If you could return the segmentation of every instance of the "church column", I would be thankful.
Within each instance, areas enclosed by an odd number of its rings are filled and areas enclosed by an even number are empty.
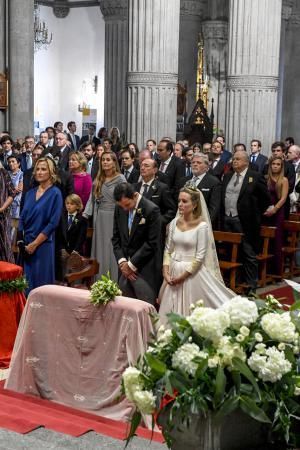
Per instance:
[[[180,0],[167,1],[163,0],[129,0],[129,61],[127,82],[128,98],[128,128],[127,137],[128,141],[136,142],[139,147],[143,147],[147,139],[151,138],[158,140],[164,136],[169,136],[174,140],[176,136],[177,92],[178,70],[179,13],[180,9]]]
[[[287,54],[288,49],[286,43],[287,39],[287,31],[288,25],[292,12],[294,4],[294,0],[283,0],[282,9],[281,37],[280,44],[280,50],[279,73],[279,83],[277,105],[277,112],[276,135],[276,139],[280,140],[282,132],[282,126],[283,100],[284,83],[285,71],[285,66]],[[283,138],[288,136],[282,136]]]
[[[229,39],[229,56],[227,86],[226,122],[226,139],[230,150],[236,142],[242,142],[249,148],[251,138],[261,139],[264,153],[268,154],[272,143],[276,136],[276,115],[278,83],[281,15],[282,0],[230,0]]]
[[[6,9],[6,0],[0,0],[0,73],[6,74],[6,16],[7,18]],[[6,129],[6,111],[4,110],[0,110],[0,132]]]
[[[206,2],[202,0],[181,0],[180,5],[180,20],[179,43],[179,55],[178,80],[181,85],[187,85],[187,109],[188,117],[191,113],[197,100],[197,89],[196,85],[197,77],[198,49],[198,42],[201,29],[201,21],[204,15],[205,6]]]
[[[128,65],[128,21],[127,17],[128,11],[128,0],[100,0],[100,8],[105,21],[105,83],[104,106],[104,125],[109,129],[114,126],[118,127],[121,133],[126,133],[127,123],[127,104],[126,77]]]
[[[25,2],[22,0],[9,0],[8,4],[9,6],[8,14],[9,22],[9,67],[9,126],[10,132],[13,138],[22,137],[33,133],[34,101],[34,31],[33,27],[34,9],[34,0],[28,0]]]
[[[226,85],[227,65],[228,43],[228,0],[210,0],[208,4],[208,11],[207,15],[208,19],[202,22],[202,30],[204,42],[205,62],[209,83],[209,113],[211,106],[211,100],[214,99],[214,123],[218,134],[225,134],[226,110]]]

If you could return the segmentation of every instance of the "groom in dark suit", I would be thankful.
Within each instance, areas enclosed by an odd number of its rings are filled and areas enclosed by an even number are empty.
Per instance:
[[[115,189],[114,194],[114,198],[117,204],[115,209],[113,234],[112,241],[114,252],[120,271],[119,285],[123,295],[143,300],[154,305],[160,285],[162,265],[161,250],[161,218],[159,208],[150,201],[140,195],[130,183],[121,183]]]

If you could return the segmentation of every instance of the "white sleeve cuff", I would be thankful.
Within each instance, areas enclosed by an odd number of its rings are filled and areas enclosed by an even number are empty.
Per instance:
[[[130,262],[132,261],[128,261],[128,265],[132,271],[137,272],[138,269]]]
[[[123,262],[127,262],[128,261],[124,258],[120,258],[118,261],[118,265],[119,265]]]

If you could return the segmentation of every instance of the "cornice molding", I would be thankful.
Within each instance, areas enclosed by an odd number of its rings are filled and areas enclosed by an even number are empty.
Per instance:
[[[170,74],[154,72],[128,72],[127,77],[127,86],[157,86],[161,86],[173,88],[177,89],[178,79],[178,74]]]
[[[278,90],[278,77],[272,76],[248,75],[239,75],[235,76],[227,76],[227,89],[234,90],[254,89],[257,90]]]

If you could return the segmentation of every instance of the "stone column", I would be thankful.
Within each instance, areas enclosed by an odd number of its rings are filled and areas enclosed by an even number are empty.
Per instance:
[[[228,40],[228,0],[211,0],[208,4],[208,20],[203,21],[202,26],[202,30],[204,41],[205,61],[207,73],[209,81],[209,92],[208,97],[210,102],[208,106],[211,107],[211,100],[214,99],[214,124],[218,134],[225,134],[226,110],[226,88],[227,66]]]
[[[158,140],[164,136],[169,136],[175,140],[176,136],[177,94],[178,70],[179,13],[180,9],[180,0],[129,0],[129,60],[127,84],[128,90],[128,130],[127,135],[128,141],[136,142],[139,147],[143,147],[147,139],[151,138]]]
[[[287,46],[287,31],[289,20],[291,16],[294,3],[294,0],[283,0],[282,7],[282,16],[281,31],[280,50],[279,73],[279,84],[277,104],[277,112],[276,135],[276,139],[281,140],[282,130],[283,108],[283,94],[284,88],[285,68],[285,64],[288,51]],[[282,136],[283,139],[288,136]],[[286,61],[290,61],[289,59]]]
[[[0,0],[0,70],[1,74],[6,72],[6,18],[7,14],[6,13],[6,0]],[[6,111],[4,110],[0,110],[0,132],[6,129]]]
[[[109,129],[114,126],[118,127],[121,133],[126,132],[127,124],[127,104],[126,77],[128,65],[128,21],[127,17],[128,11],[128,0],[100,0],[100,6],[105,22],[105,79],[104,110],[104,125]]]
[[[28,0],[25,2],[22,0],[9,0],[8,4],[9,6],[8,16],[9,20],[9,115],[9,128],[13,138],[22,137],[33,133],[34,101],[34,31],[33,27],[34,15],[34,0]]]
[[[226,140],[230,149],[236,142],[242,142],[249,148],[251,138],[261,139],[264,153],[268,154],[272,143],[276,136],[276,115],[278,84],[281,15],[282,0],[230,0],[229,41],[229,60],[228,67],[226,116],[227,120],[226,127]]]
[[[198,45],[199,35],[201,31],[201,21],[204,15],[205,5],[205,1],[201,0],[181,0],[180,7],[180,19],[179,42],[179,55],[178,76],[178,80],[181,85],[187,85],[187,114],[190,115],[194,107],[197,100],[197,88],[196,83],[197,79]]]

